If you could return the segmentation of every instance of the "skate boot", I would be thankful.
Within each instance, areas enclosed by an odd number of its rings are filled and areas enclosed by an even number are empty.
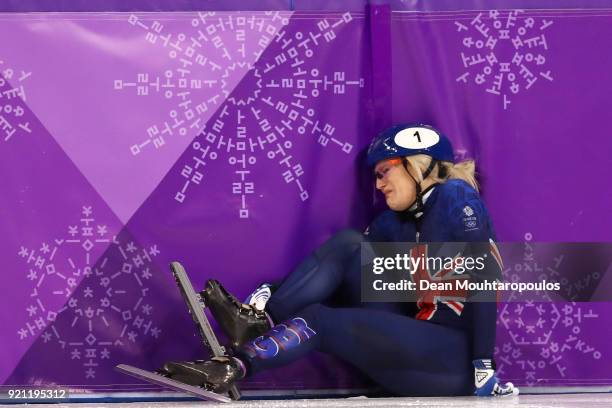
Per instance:
[[[209,280],[204,290],[200,294],[204,300],[205,305],[210,309],[215,319],[225,334],[229,337],[232,347],[237,348],[246,342],[255,338],[267,332],[272,327],[271,322],[266,313],[250,305],[243,304],[232,295],[216,280]]]
[[[169,362],[165,363],[162,369],[158,370],[158,374],[186,384],[205,388],[207,390],[222,394],[226,393],[235,381],[243,378],[246,370],[243,364],[237,358],[223,357],[215,357],[210,360],[198,360],[190,362]]]

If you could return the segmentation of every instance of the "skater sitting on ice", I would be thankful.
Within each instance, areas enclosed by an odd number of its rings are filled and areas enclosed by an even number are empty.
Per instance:
[[[222,393],[236,382],[262,371],[285,365],[316,350],[333,355],[353,365],[394,396],[499,395],[516,394],[518,390],[511,383],[501,384],[496,376],[493,354],[495,340],[496,302],[465,302],[429,296],[415,303],[361,303],[360,246],[362,242],[459,242],[486,243],[490,251],[486,267],[496,274],[501,272],[501,260],[494,245],[495,235],[488,213],[478,193],[473,160],[454,164],[452,147],[448,139],[434,128],[426,125],[393,126],[381,133],[370,146],[366,157],[376,176],[376,188],[382,192],[389,208],[374,220],[364,234],[356,231],[344,230],[332,237],[305,259],[272,293],[270,286],[263,286],[254,298],[256,305],[241,304],[216,281],[209,281],[201,295],[234,348],[233,356],[193,362],[167,362],[160,373],[173,379]]]

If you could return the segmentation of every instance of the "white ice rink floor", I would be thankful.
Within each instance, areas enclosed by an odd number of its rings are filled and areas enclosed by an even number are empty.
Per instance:
[[[428,398],[364,398],[316,399],[268,400],[247,400],[223,404],[203,401],[161,402],[83,403],[57,404],[27,404],[28,408],[38,407],[43,408],[116,408],[120,407],[137,408],[193,408],[203,406],[229,408],[352,408],[363,407],[367,408],[422,407],[433,408],[440,407],[463,408],[483,408],[487,407],[504,408],[509,407],[532,408],[612,408],[612,393],[593,393],[589,394],[563,394],[523,395],[515,397],[493,398],[462,397]],[[17,407],[14,405],[0,405],[4,407]]]

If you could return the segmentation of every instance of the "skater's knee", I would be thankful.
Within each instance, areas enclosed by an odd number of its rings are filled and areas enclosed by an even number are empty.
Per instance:
[[[320,259],[332,253],[336,255],[350,254],[356,250],[365,239],[363,234],[357,230],[349,229],[343,229],[331,236],[316,252],[316,253]]]
[[[347,228],[341,230],[333,235],[331,239],[339,243],[350,244],[359,244],[364,241],[364,235],[360,232],[354,229]]]

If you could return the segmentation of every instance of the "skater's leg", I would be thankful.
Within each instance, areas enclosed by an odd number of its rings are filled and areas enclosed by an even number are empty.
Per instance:
[[[318,320],[321,339],[320,350],[336,356],[354,365],[382,386],[397,395],[429,396],[454,395],[470,395],[473,391],[473,372],[470,356],[470,348],[467,333],[461,330],[382,311],[362,309],[334,309],[326,308],[320,312],[326,317]]]
[[[321,335],[319,335],[319,321],[322,305],[314,304],[307,307],[291,318],[275,326],[263,335],[246,343],[236,350],[236,356],[245,363],[249,375],[265,370],[283,366],[304,356],[313,350],[319,348],[321,343]]]
[[[362,281],[362,262],[367,262],[362,259],[362,251],[360,249],[345,263],[342,275],[342,281],[337,289],[328,300],[322,303],[327,306],[334,308],[362,308],[382,310],[407,316],[414,316],[417,310],[414,302],[363,302],[361,298],[362,294],[362,289],[361,285]],[[369,253],[373,253],[365,248],[364,252]],[[362,245],[369,245],[365,241]]]
[[[285,280],[269,299],[265,307],[266,315],[253,307],[245,306],[223,288],[219,282],[212,280],[208,281],[206,287],[202,292],[205,302],[219,323],[223,331],[230,339],[232,345],[236,347],[266,332],[271,326],[269,316],[275,322],[285,321],[310,304],[324,303],[332,306],[377,308],[393,312],[411,315],[407,303],[361,303],[361,245],[364,241],[363,234],[352,230],[343,230],[331,238],[303,261]]]
[[[273,294],[267,304],[266,309],[275,322],[284,321],[309,305],[326,301],[338,288],[341,284],[348,264],[354,259],[359,259],[360,253],[360,245],[364,240],[364,236],[360,232],[346,229],[341,231],[333,236],[300,263],[296,269],[287,277]]]
[[[319,350],[336,356],[352,364],[385,388],[397,395],[464,395],[472,392],[473,382],[467,335],[462,331],[383,311],[364,309],[334,309],[318,304],[309,306],[288,321],[275,327],[268,333],[246,344],[238,350],[237,355],[246,365],[250,374],[285,365],[302,357],[313,350]]]

